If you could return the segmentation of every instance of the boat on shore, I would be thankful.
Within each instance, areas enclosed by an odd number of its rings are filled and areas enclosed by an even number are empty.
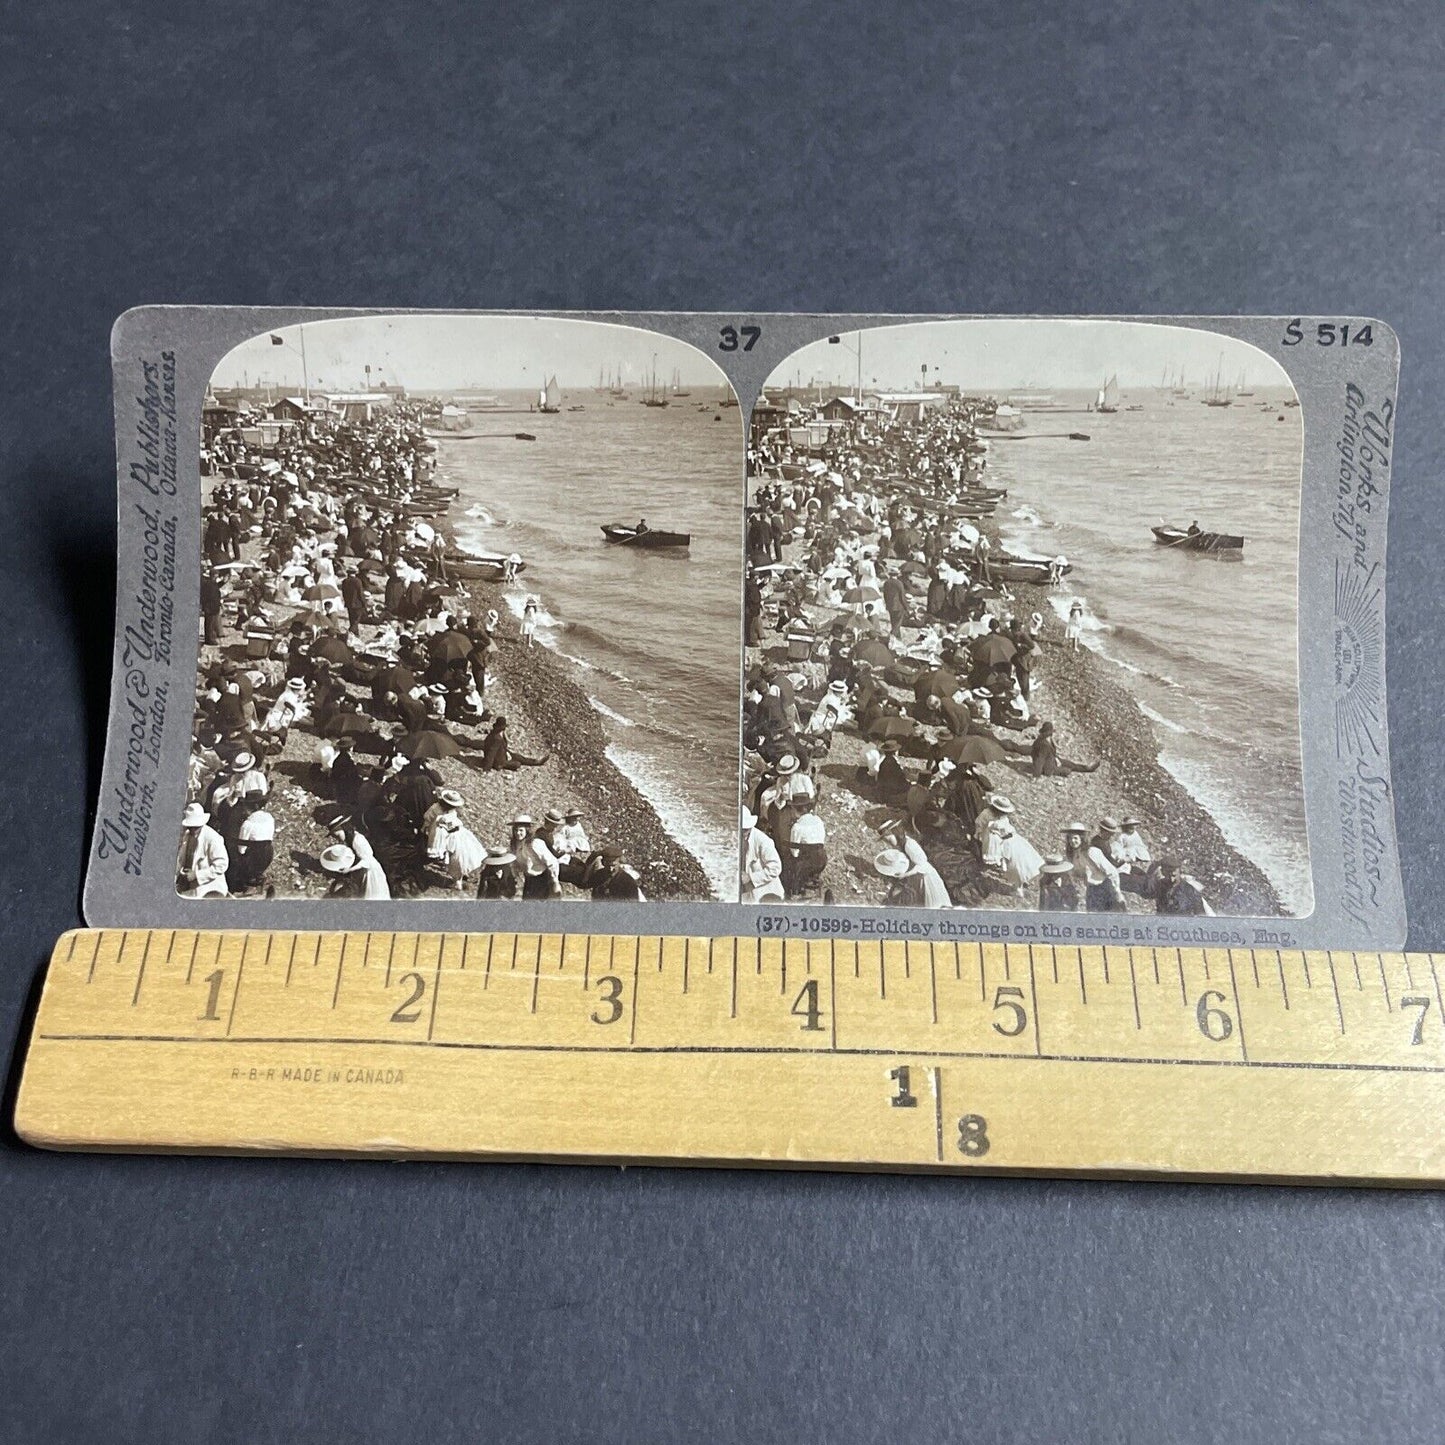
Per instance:
[[[501,553],[452,553],[447,554],[445,560],[448,575],[455,580],[497,582],[505,580],[509,558]],[[513,568],[513,576],[526,570],[526,562],[518,561]]]
[[[1243,549],[1246,540],[1242,535],[1205,531],[1193,531],[1183,528],[1165,525],[1159,525],[1151,529],[1157,542],[1163,545],[1189,551],[1212,552],[1237,552]]]
[[[603,525],[601,529],[607,542],[647,550],[676,548],[683,549],[690,547],[691,534],[651,529],[641,531],[634,525],[614,523]]]
[[[1030,553],[1002,553],[990,559],[988,566],[989,573],[994,579],[1008,582],[1047,585],[1054,580],[1055,559]],[[1059,577],[1065,576],[1073,571],[1073,564],[1065,560],[1057,564]]]

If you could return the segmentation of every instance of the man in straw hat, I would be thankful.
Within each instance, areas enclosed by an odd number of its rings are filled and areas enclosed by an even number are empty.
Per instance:
[[[209,826],[210,815],[198,802],[192,801],[186,805],[181,822],[181,835],[176,866],[176,889],[184,897],[228,896],[226,875],[230,862],[221,835]]]

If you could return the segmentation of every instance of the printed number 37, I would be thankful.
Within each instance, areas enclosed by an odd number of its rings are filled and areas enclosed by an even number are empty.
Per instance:
[[[731,325],[727,325],[720,328],[719,350],[726,352],[738,351],[742,337],[741,346],[742,351],[751,351],[761,336],[761,328],[756,326],[744,326],[737,328]]]

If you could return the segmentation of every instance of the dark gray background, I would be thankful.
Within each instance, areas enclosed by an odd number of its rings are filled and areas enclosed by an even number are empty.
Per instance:
[[[0,149],[0,438],[4,696],[1,1038],[13,1053],[38,969],[56,933],[74,922],[107,700],[114,521],[107,329],[120,310],[147,301],[459,306],[1379,314],[1399,331],[1404,365],[1391,519],[1390,669],[1397,804],[1414,946],[1442,942],[1440,712],[1433,670],[1444,609],[1439,564],[1444,19],[1437,4],[1238,3],[968,4],[408,6],[195,6],[177,23],[131,5],[7,5],[0,40],[6,142]],[[1445,1200],[1435,1195],[721,1173],[55,1157],[18,1148],[0,1145],[0,1437],[7,1440],[652,1439],[1439,1440],[1445,1395],[1441,1330]]]

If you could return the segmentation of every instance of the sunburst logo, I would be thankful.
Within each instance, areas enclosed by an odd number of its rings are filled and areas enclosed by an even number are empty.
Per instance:
[[[1346,562],[1335,561],[1333,679],[1337,757],[1379,755],[1383,707],[1383,590],[1378,581],[1379,563],[1363,573]]]

